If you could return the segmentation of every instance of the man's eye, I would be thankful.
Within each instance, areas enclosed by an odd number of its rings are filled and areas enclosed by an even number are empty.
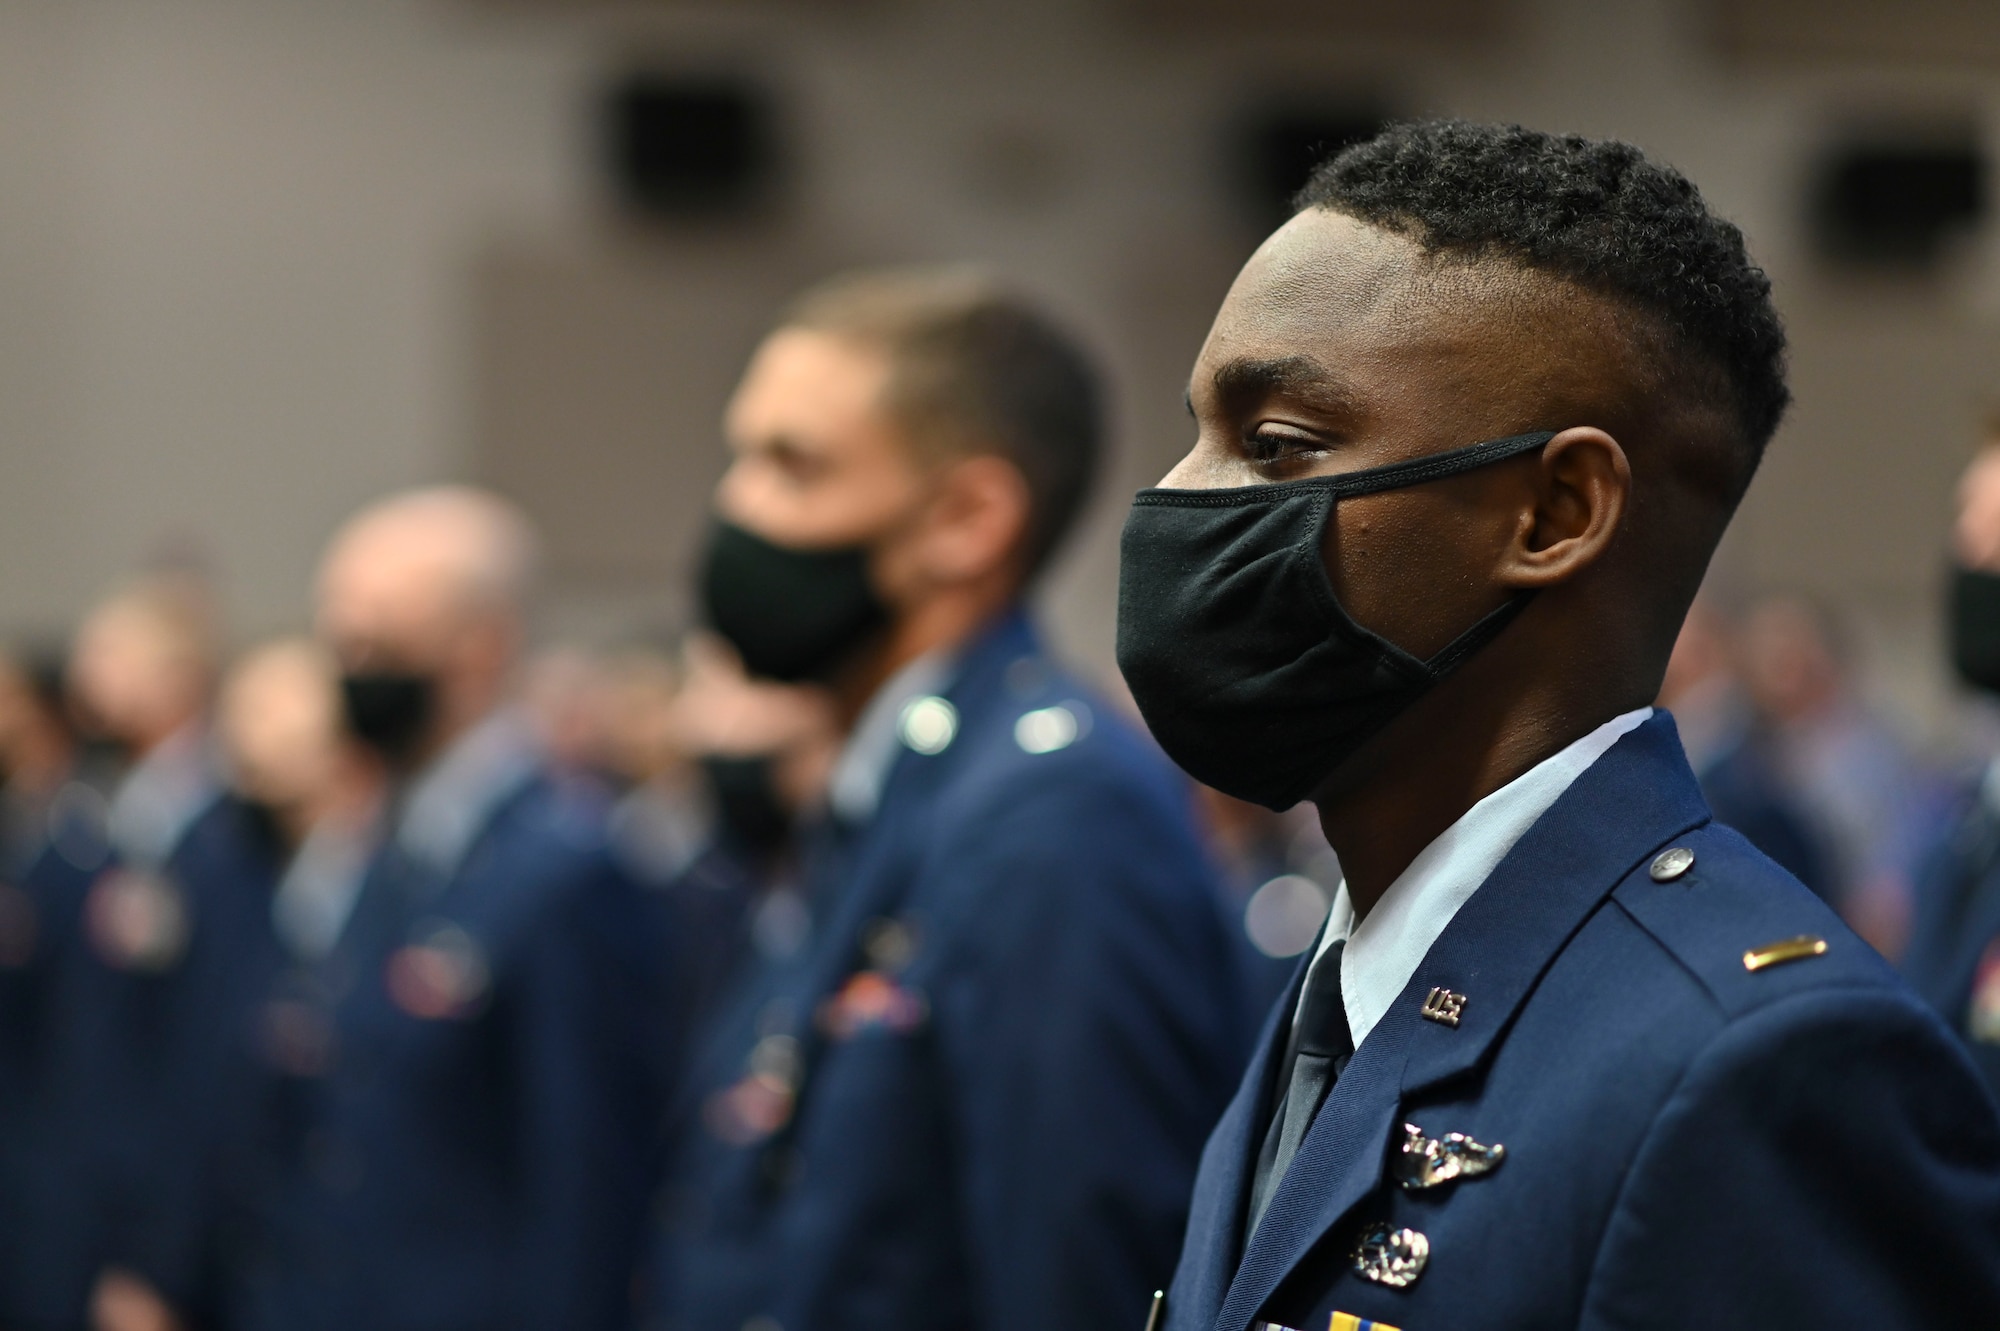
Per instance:
[[[1321,450],[1318,441],[1304,435],[1265,429],[1251,434],[1246,441],[1246,451],[1252,460],[1261,463],[1273,463],[1287,460]]]

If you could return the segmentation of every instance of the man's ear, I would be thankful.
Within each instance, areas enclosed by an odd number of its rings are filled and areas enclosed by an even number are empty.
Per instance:
[[[1531,502],[1523,508],[1500,575],[1503,582],[1518,588],[1545,588],[1569,582],[1602,558],[1625,519],[1631,493],[1631,468],[1624,450],[1610,434],[1593,427],[1578,427],[1559,432],[1542,450],[1531,473]]]
[[[1026,481],[1016,464],[996,455],[982,454],[958,460],[942,468],[918,538],[922,567],[931,579],[942,584],[980,580],[1004,569],[1019,558],[1029,524],[1032,503]]]

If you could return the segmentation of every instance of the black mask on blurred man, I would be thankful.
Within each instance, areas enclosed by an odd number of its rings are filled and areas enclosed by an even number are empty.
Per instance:
[[[767,756],[733,757],[711,756],[702,759],[701,766],[715,800],[717,814],[723,833],[734,846],[758,856],[769,856],[782,848],[791,831],[791,813],[777,792],[773,761]]]
[[[2000,694],[2000,574],[1954,566],[1951,572],[1947,620],[1953,661],[1960,676],[1973,687]]]
[[[802,549],[778,545],[730,522],[718,521],[712,528],[703,564],[701,587],[707,622],[735,647],[750,675],[785,682],[827,682],[889,624],[890,612],[875,591],[869,574],[870,550],[867,546]]]
[[[437,712],[437,686],[434,677],[414,671],[373,670],[349,672],[340,679],[344,722],[350,733],[397,768],[407,768],[416,757],[432,727]]]

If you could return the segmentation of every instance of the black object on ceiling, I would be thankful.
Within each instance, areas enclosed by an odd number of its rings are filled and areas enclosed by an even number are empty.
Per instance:
[[[628,75],[610,88],[604,100],[604,137],[608,162],[620,200],[635,212],[661,218],[697,219],[741,215],[766,202],[777,162],[772,112],[765,94],[746,80],[642,72]]]
[[[1374,137],[1390,120],[1378,107],[1348,104],[1316,106],[1287,102],[1258,108],[1243,118],[1233,153],[1238,164],[1239,186],[1252,219],[1262,227],[1274,228],[1290,216],[1292,199],[1307,181],[1316,166],[1345,147]]]
[[[1819,160],[1808,201],[1812,233],[1823,255],[1842,263],[1921,267],[1936,260],[1953,237],[1978,228],[1987,213],[1986,161],[1977,143],[1968,135],[1960,141],[1923,139],[1900,143],[1878,139],[1837,144]]]

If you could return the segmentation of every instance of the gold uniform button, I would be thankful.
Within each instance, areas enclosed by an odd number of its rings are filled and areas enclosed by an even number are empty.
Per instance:
[[[1695,862],[1695,853],[1687,847],[1674,847],[1660,853],[1651,863],[1649,873],[1653,881],[1663,883],[1673,881],[1684,875]]]
[[[1828,944],[1823,937],[1802,935],[1797,937],[1779,941],[1744,952],[1742,959],[1746,971],[1755,972],[1782,964],[1823,955],[1828,951]]]

